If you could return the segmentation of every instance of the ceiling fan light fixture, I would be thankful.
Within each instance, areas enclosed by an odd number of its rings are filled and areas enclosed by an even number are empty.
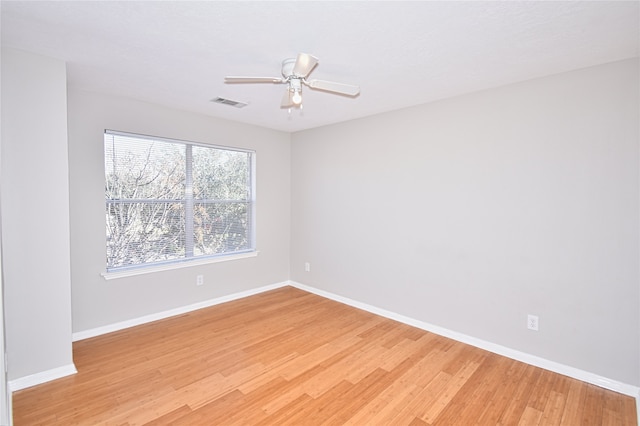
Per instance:
[[[289,90],[292,94],[291,97],[291,101],[295,106],[299,106],[302,102],[301,89],[302,91],[302,79],[298,78],[290,78],[289,83]]]
[[[302,102],[302,97],[300,91],[296,90],[297,91],[294,91],[291,101],[296,105],[300,105]]]

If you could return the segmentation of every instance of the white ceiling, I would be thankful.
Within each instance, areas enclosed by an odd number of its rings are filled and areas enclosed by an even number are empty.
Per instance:
[[[537,77],[639,56],[639,1],[568,2],[399,2],[296,2],[187,1],[23,2],[1,1],[2,44],[67,61],[69,87],[127,97],[288,132],[292,132],[348,120]],[[321,60],[310,77],[360,85],[361,93],[357,99],[304,89],[304,111],[280,109],[283,85],[265,84],[224,84],[224,75],[280,76],[280,62],[300,52],[311,53]],[[209,102],[219,96],[250,104],[241,109]]]

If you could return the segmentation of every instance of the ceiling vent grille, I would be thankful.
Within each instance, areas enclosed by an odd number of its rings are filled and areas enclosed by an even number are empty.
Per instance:
[[[220,97],[219,97],[212,99],[211,102],[227,105],[238,108],[242,108],[248,105],[247,103],[232,100]]]

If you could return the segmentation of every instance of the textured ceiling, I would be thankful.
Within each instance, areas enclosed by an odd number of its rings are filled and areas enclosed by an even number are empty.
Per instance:
[[[191,1],[23,2],[1,1],[2,44],[67,61],[69,87],[117,95],[275,129],[292,132],[348,120],[537,77],[638,56],[640,3],[633,1],[573,2],[287,2]],[[311,53],[321,60],[310,77],[361,85],[361,95],[352,98],[304,89],[304,111],[280,109],[283,86],[271,84],[224,84],[224,75],[279,76],[281,61],[300,52]],[[241,109],[209,102],[219,96],[250,104]]]

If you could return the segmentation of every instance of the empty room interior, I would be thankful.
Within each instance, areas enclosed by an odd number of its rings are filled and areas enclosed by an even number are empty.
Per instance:
[[[350,424],[355,425],[638,424],[640,392],[640,7],[639,1],[463,2],[17,1],[0,1],[1,36],[0,249],[2,297],[0,425],[113,425]]]

